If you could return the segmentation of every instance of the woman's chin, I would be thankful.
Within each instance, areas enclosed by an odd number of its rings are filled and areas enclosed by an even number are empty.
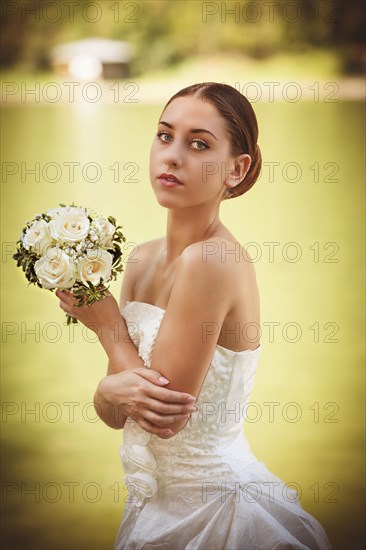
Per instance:
[[[157,201],[159,205],[165,208],[175,208],[180,207],[177,205],[177,201],[175,201],[167,199],[158,199],[157,197]]]
[[[165,193],[157,192],[155,190],[155,197],[157,202],[163,207],[170,208],[174,207],[178,207],[180,202],[179,198],[171,196]]]

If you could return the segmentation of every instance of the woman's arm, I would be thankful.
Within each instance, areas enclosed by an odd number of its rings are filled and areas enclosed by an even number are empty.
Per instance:
[[[174,282],[167,307],[156,337],[151,359],[151,368],[157,370],[170,381],[167,388],[190,393],[197,397],[210,365],[223,324],[228,313],[235,305],[238,296],[252,288],[250,282],[253,275],[253,266],[246,262],[246,264],[237,262],[234,254],[227,254],[223,259],[221,254],[206,256],[203,262],[203,243],[198,242],[189,246],[184,250],[177,263]],[[172,429],[177,433],[184,427],[187,421],[178,420]]]
[[[126,407],[129,398],[128,389],[125,385],[123,376],[114,377],[113,381],[121,390],[118,400],[111,401],[106,398],[106,390],[110,391],[112,379],[107,384],[107,377],[129,370],[144,368],[144,364],[137,351],[136,347],[131,339],[125,322],[120,312],[120,308],[112,295],[108,295],[107,297],[91,306],[74,307],[76,300],[71,292],[57,290],[56,294],[60,300],[60,306],[63,310],[76,318],[91,330],[96,333],[108,357],[107,375],[99,383],[94,396],[94,406],[99,417],[110,427],[117,429],[122,429],[128,416]],[[120,299],[120,307],[128,300],[131,299],[134,281],[137,275],[135,261],[130,261],[140,247],[136,246],[126,261],[126,266],[122,283]]]
[[[111,295],[91,306],[74,307],[75,299],[70,291],[57,291],[56,295],[61,299],[60,305],[63,310],[72,315],[96,333],[109,359],[107,374],[99,383],[94,396],[94,406],[99,417],[110,427],[117,429],[123,429],[127,416],[131,417],[147,431],[162,437],[167,437],[167,428],[179,418],[188,418],[192,411],[192,404],[195,400],[192,396],[184,392],[178,392],[159,387],[166,385],[168,381],[159,380],[160,374],[157,370],[152,371],[145,366],[137,351],[136,347],[129,335],[127,327],[116,300]],[[138,267],[132,263],[127,263],[122,286],[120,300],[121,306],[132,299],[132,290]]]

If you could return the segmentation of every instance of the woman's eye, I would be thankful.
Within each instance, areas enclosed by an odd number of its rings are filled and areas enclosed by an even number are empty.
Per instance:
[[[199,150],[203,150],[208,148],[208,146],[204,141],[200,140],[194,140],[191,142],[197,145],[197,147],[194,147],[194,149]]]
[[[161,141],[165,142],[167,141],[171,141],[168,139],[164,139],[165,136],[169,138],[171,138],[171,135],[169,133],[165,132],[159,132],[157,135]]]

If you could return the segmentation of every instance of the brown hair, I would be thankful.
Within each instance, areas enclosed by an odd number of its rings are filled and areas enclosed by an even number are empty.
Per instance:
[[[205,82],[192,85],[182,89],[170,98],[163,111],[175,99],[179,97],[190,96],[195,96],[199,97],[204,101],[208,101],[214,105],[224,119],[231,144],[231,155],[236,156],[245,153],[250,155],[251,159],[250,167],[244,179],[237,185],[233,188],[226,188],[223,200],[233,198],[241,195],[245,193],[252,187],[259,177],[262,163],[261,152],[257,143],[258,135],[258,126],[256,116],[252,107],[247,98],[233,87],[225,84],[213,82]]]

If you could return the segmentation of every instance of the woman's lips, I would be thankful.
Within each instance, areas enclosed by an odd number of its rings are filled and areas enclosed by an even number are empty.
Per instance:
[[[171,188],[173,187],[177,187],[181,185],[178,182],[166,179],[167,178],[159,178],[160,183],[165,187]]]

